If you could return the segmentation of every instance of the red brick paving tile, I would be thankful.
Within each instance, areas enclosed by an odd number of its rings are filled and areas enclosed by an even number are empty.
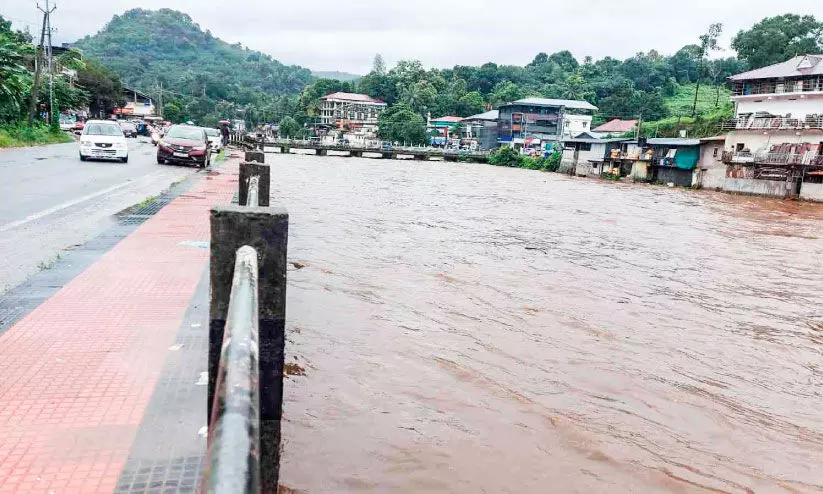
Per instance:
[[[196,183],[190,192],[174,200],[27,316],[0,336],[0,470],[0,493],[48,491],[64,494],[75,492],[112,492],[125,461],[173,340],[208,260],[208,250],[179,244],[184,241],[207,241],[209,237],[209,210],[213,205],[229,203],[235,191],[237,162],[222,167],[220,175]]]

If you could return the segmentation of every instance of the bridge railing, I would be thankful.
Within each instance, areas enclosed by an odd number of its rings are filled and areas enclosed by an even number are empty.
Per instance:
[[[276,493],[279,475],[280,423],[281,418],[285,333],[286,258],[287,252],[288,214],[283,208],[269,207],[270,177],[268,166],[260,161],[241,162],[237,205],[214,207],[211,212],[210,277],[211,284],[208,373],[208,469],[203,480],[202,492],[237,493]],[[258,153],[252,152],[245,157],[256,158]]]

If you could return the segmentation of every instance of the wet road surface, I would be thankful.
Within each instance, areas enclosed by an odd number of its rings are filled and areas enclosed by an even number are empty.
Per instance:
[[[115,221],[113,214],[160,193],[172,184],[196,172],[197,168],[157,165],[155,147],[143,137],[129,140],[129,162],[98,161],[80,162],[78,155],[78,143],[72,143],[29,148],[0,150],[0,256],[4,261],[0,266],[0,294],[19,283],[27,277],[41,269],[49,266],[60,252],[81,244],[105,229]]]
[[[482,165],[272,155],[272,195],[291,212],[287,357],[293,365],[285,389],[282,483],[302,492],[823,492],[823,222],[823,206],[647,186],[618,184]]]

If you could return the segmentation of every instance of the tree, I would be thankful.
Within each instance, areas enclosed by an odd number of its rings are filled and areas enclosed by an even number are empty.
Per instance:
[[[709,51],[713,51],[719,49],[717,41],[718,38],[722,32],[722,23],[716,23],[711,25],[706,33],[700,36],[700,49],[698,63],[698,75],[692,111],[692,116],[696,116],[696,111],[698,98],[698,94],[700,86],[700,80],[702,76],[703,61]]]
[[[518,100],[524,97],[524,92],[518,85],[510,81],[506,81],[497,85],[492,92],[489,98],[490,102],[495,105],[498,105]]]
[[[183,115],[180,103],[174,101],[170,101],[165,104],[163,108],[163,117],[167,120],[173,123],[179,123],[183,122]]]
[[[397,104],[382,112],[378,120],[379,135],[382,139],[394,142],[401,142],[415,144],[425,144],[429,141],[426,132],[426,123],[422,116],[414,112],[408,105],[402,104]]]
[[[547,62],[548,62],[549,58],[547,54],[544,52],[542,52],[535,56],[535,57],[532,62],[527,66],[529,67],[533,67],[538,66]]]
[[[747,64],[750,70],[785,61],[797,55],[803,55],[813,53],[820,53],[823,48],[823,23],[817,21],[814,16],[808,15],[801,16],[793,14],[787,14],[779,16],[765,18],[748,30],[742,30],[733,38],[731,46],[737,52],[737,56]]]
[[[86,61],[86,66],[78,72],[77,84],[86,91],[88,95],[91,114],[101,116],[110,114],[115,107],[122,106],[125,102],[122,86],[119,75],[92,58]]]
[[[455,113],[461,117],[465,117],[477,114],[482,112],[485,106],[484,100],[482,94],[477,91],[472,91],[464,95],[457,101]]]
[[[377,74],[386,75],[386,67],[385,62],[381,54],[377,53],[374,58],[372,72]]]
[[[297,136],[300,132],[301,128],[297,121],[293,118],[288,116],[280,120],[279,125],[278,135],[281,137],[289,138]]]
[[[6,21],[0,16],[0,120],[10,121],[19,116],[21,105],[30,84],[30,75],[24,65],[24,54],[26,50],[25,43],[21,43],[19,37],[9,30]]]
[[[570,72],[576,69],[579,65],[578,61],[574,57],[569,50],[562,50],[564,51],[557,52],[549,56],[549,60],[555,62],[565,71]]]

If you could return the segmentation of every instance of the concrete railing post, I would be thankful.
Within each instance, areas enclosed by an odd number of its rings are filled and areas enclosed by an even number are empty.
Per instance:
[[[265,153],[262,151],[245,151],[245,161],[250,162],[265,163]]]
[[[261,493],[276,493],[279,474],[280,423],[282,410],[287,268],[288,212],[282,208],[247,207],[232,205],[215,207],[211,212],[209,357],[208,364],[208,420],[211,422],[216,380],[229,306],[237,250],[246,245],[254,248],[258,255],[259,365]]]
[[[259,206],[264,207],[268,207],[270,203],[269,201],[270,191],[270,169],[269,165],[253,162],[241,162],[239,169],[240,173],[239,178],[238,203],[242,206],[248,205],[248,189],[251,176],[259,176],[258,191]]]

